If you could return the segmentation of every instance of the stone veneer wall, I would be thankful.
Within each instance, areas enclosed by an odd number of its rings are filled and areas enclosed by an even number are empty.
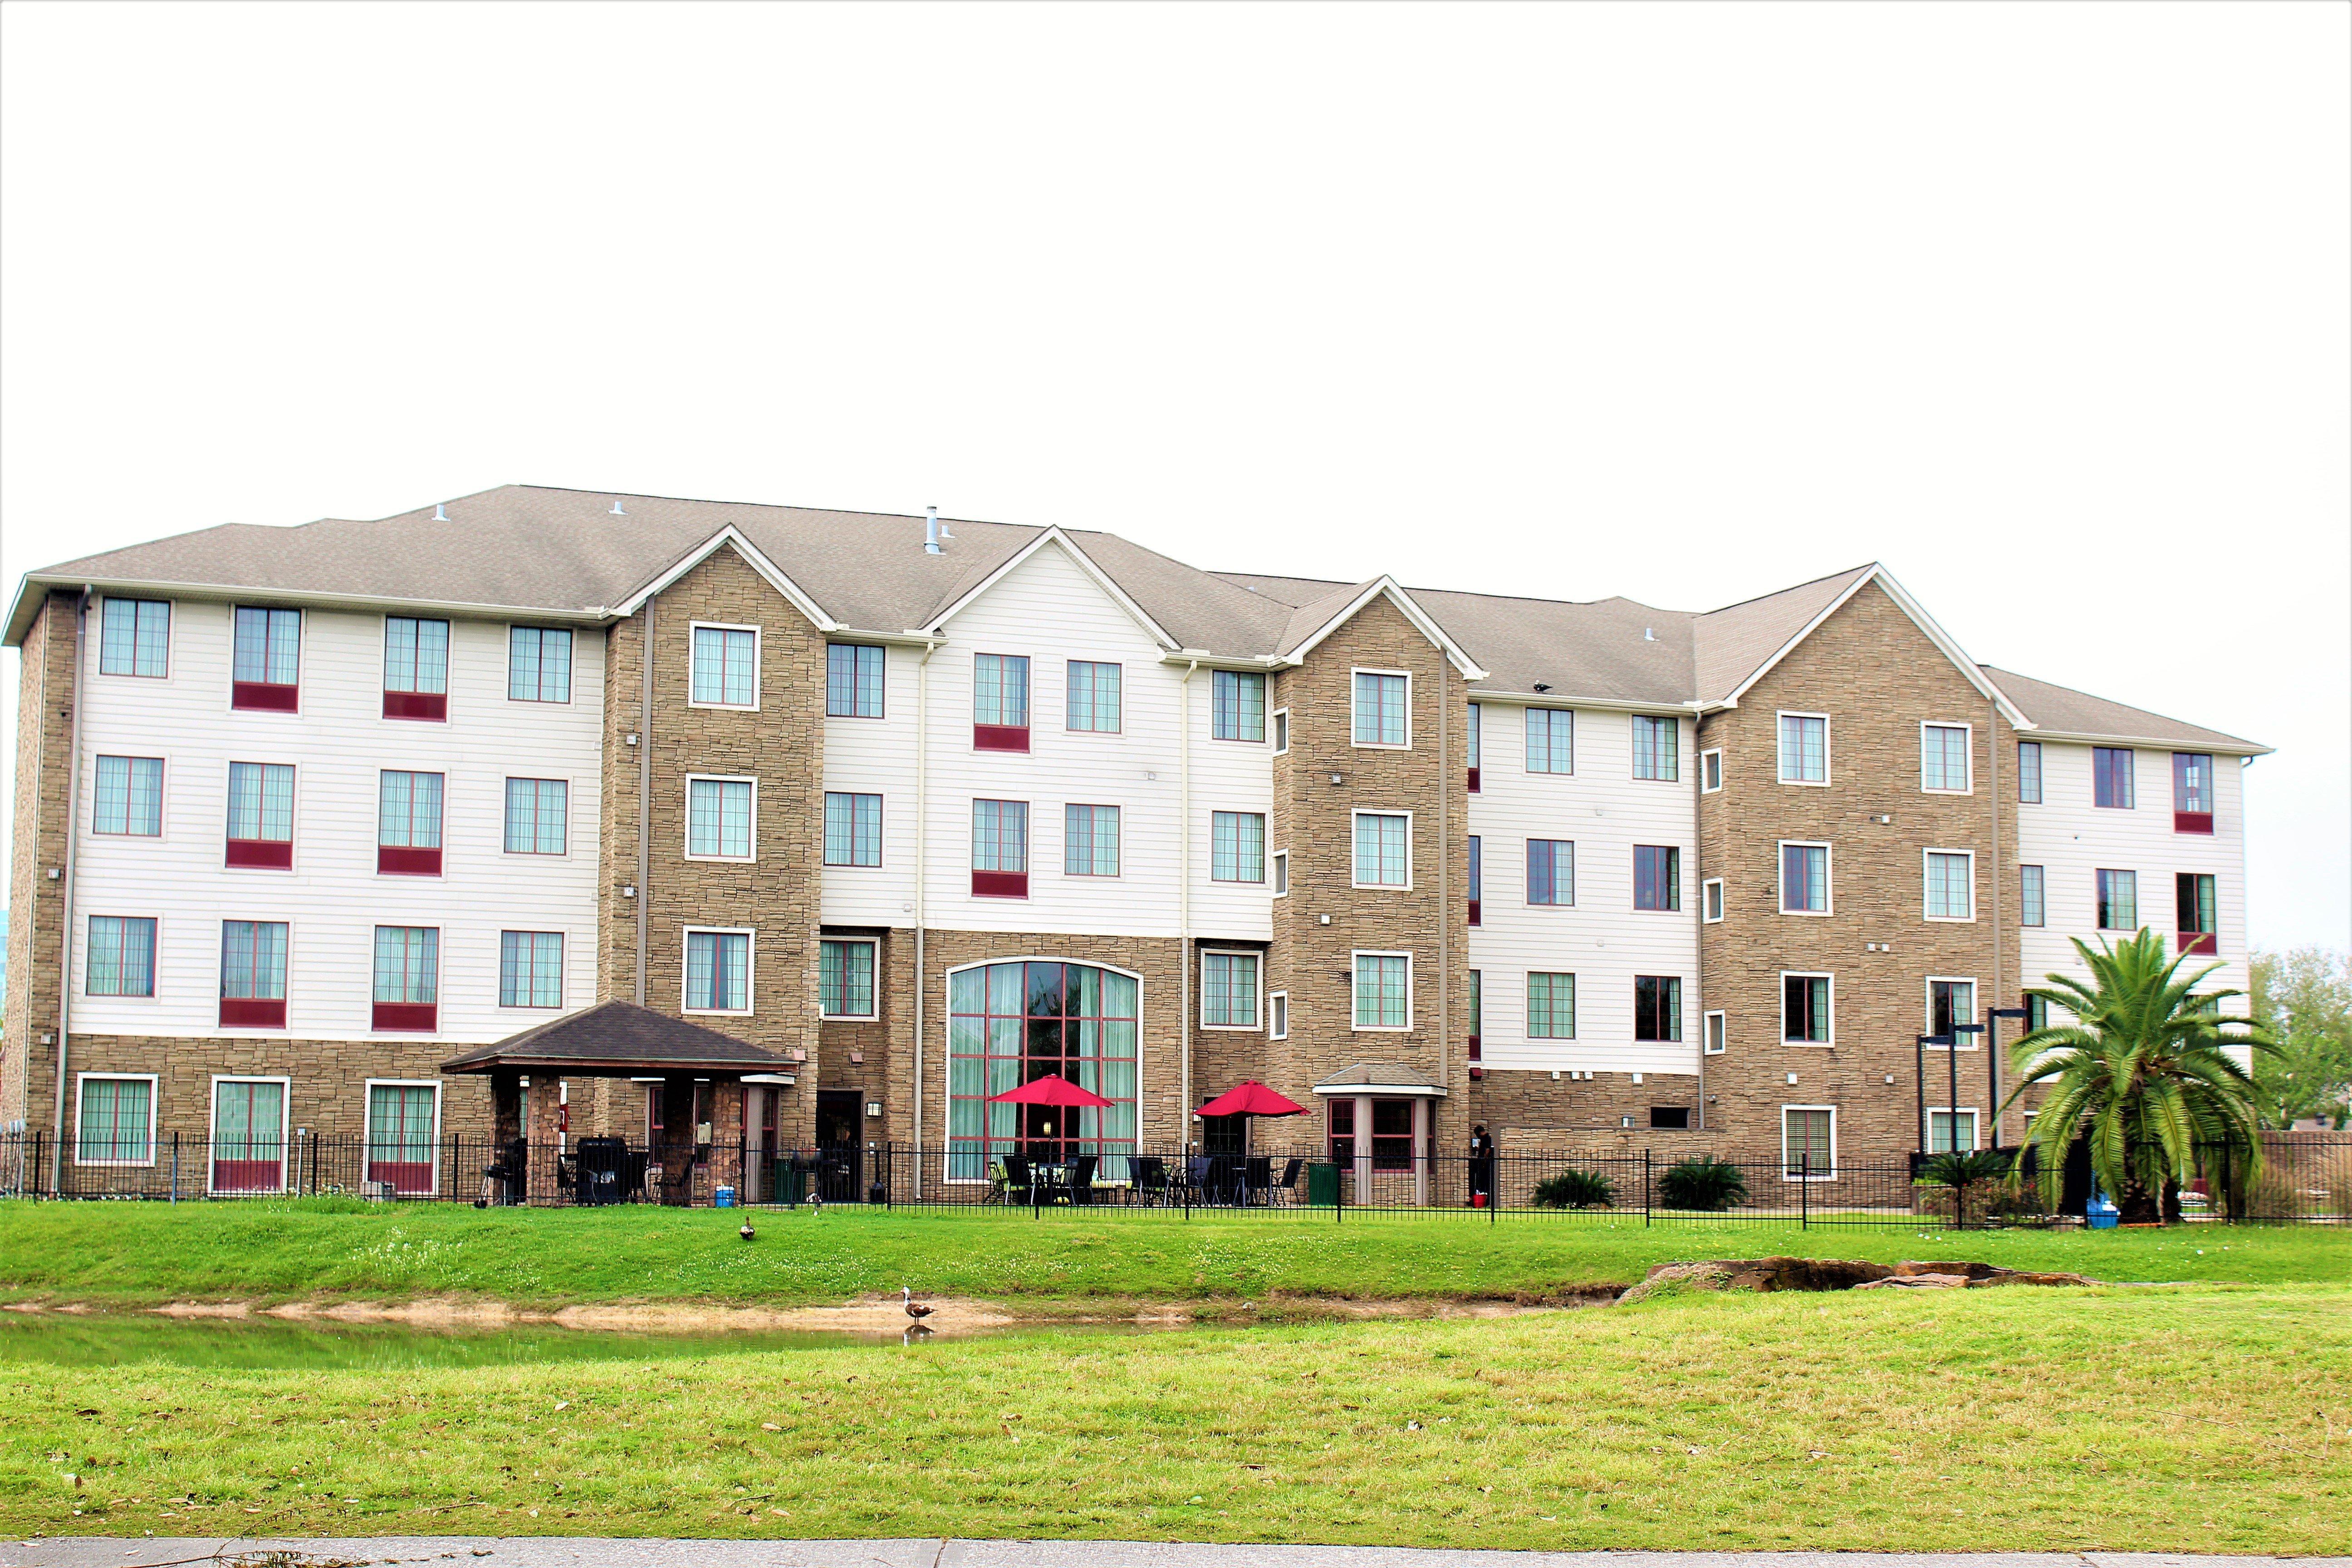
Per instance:
[[[75,595],[55,591],[47,597],[21,647],[16,790],[6,955],[5,1030],[0,1030],[0,1128],[22,1120],[28,1131],[47,1132],[54,1115],[54,1045],[64,959],[63,882],[48,880],[46,870],[64,865],[68,775],[66,763],[76,690]]]
[[[441,1130],[445,1136],[488,1137],[493,1132],[490,1085],[487,1077],[440,1078],[439,1065],[465,1048],[437,1041],[385,1037],[357,1040],[292,1039],[275,1036],[184,1037],[77,1035],[71,1042],[69,1079],[87,1073],[157,1074],[155,1125],[158,1136],[204,1140],[210,1129],[212,1079],[215,1075],[288,1078],[288,1125],[330,1138],[360,1138],[366,1132],[366,1085],[370,1079],[438,1079],[442,1084]],[[68,1134],[74,1135],[75,1093],[69,1081]]]
[[[719,1031],[772,1050],[807,1052],[807,1068],[782,1103],[777,1135],[786,1145],[805,1145],[814,1137],[814,1084],[823,1070],[818,997],[825,637],[730,547],[721,547],[659,595],[654,605],[654,725],[644,742],[651,749],[650,873],[638,896],[647,900],[646,1006],[681,1014],[687,927],[748,928],[753,931],[750,1015],[699,1016]],[[752,862],[691,861],[685,857],[688,774],[750,776],[758,779]],[[691,626],[697,622],[760,626],[760,707],[751,710],[691,706]],[[635,878],[635,760],[625,746],[608,747],[605,842],[618,856],[605,879],[615,886]],[[612,709],[624,733],[641,721],[634,672],[642,668],[642,614],[635,636],[614,635],[607,668],[624,672]],[[605,982],[614,994],[631,994],[635,910],[615,898],[605,928],[615,976]]]
[[[1433,1138],[1438,1152],[1454,1152],[1469,1135],[1461,1100],[1467,1087],[1467,885],[1466,700],[1444,655],[1385,597],[1373,599],[1294,668],[1273,680],[1268,708],[1290,710],[1289,749],[1276,758],[1268,849],[1290,851],[1290,894],[1275,901],[1267,989],[1290,994],[1289,1038],[1265,1044],[1266,1082],[1320,1114],[1312,1084],[1359,1061],[1412,1066],[1449,1087],[1450,1100],[1436,1102]],[[1352,954],[1359,950],[1410,951],[1413,957],[1412,1027],[1404,1033],[1352,1029]],[[1353,889],[1353,811],[1412,811],[1412,886],[1410,890]],[[1411,747],[1403,750],[1357,747],[1352,742],[1352,670],[1361,668],[1411,672]],[[1441,984],[1440,931],[1454,973]],[[1439,821],[1441,768],[1444,772],[1444,821]]]
[[[1649,1126],[1652,1108],[1684,1108],[1695,1131],[1700,1123],[1699,1079],[1694,1075],[1645,1072],[1637,1085],[1629,1072],[1597,1072],[1591,1080],[1570,1079],[1564,1072],[1556,1082],[1548,1072],[1490,1068],[1468,1088],[1461,1123],[1465,1139],[1470,1126],[1483,1122],[1500,1144],[1516,1152],[1580,1152],[1600,1141],[1613,1149],[1617,1141],[1629,1140],[1636,1151],[1654,1136],[1682,1152],[1691,1133]],[[1633,1116],[1634,1127],[1625,1130],[1621,1119]],[[1461,1153],[1463,1150],[1441,1147],[1440,1154]]]
[[[1835,1105],[1839,1160],[1899,1157],[1916,1143],[1914,1037],[1927,1031],[1927,976],[1975,977],[1979,1009],[2012,1003],[2017,981],[2015,749],[2011,729],[1885,590],[1874,583],[1862,590],[1742,698],[1739,707],[1704,719],[1697,749],[1724,751],[1724,789],[1700,796],[1701,878],[1726,880],[1726,920],[1702,926],[1703,1008],[1727,1013],[1727,1052],[1706,1058],[1707,1122],[1716,1142],[1756,1161],[1780,1158],[1783,1105]],[[1778,844],[1782,840],[1830,841],[1832,914],[1784,916],[1778,909]],[[1780,1043],[1780,972],[1832,973],[1834,1045],[1825,1047]],[[1829,713],[1829,784],[1809,787],[1778,783],[1777,711]],[[1975,921],[1965,924],[1924,920],[1924,851],[1929,847],[1975,850]],[[1920,790],[1920,723],[1937,721],[1972,725],[1972,794],[1930,795]],[[1984,1105],[1987,1057],[1979,1049],[1960,1054],[1960,1104]],[[1932,1061],[1929,1103],[1944,1100]],[[1995,971],[1996,910],[2002,965]]]

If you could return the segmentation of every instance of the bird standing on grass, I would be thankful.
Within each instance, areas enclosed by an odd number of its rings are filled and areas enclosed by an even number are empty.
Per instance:
[[[929,1328],[922,1321],[934,1313],[934,1309],[929,1306],[914,1302],[911,1296],[911,1287],[901,1286],[904,1299],[904,1310],[907,1315],[919,1327]]]

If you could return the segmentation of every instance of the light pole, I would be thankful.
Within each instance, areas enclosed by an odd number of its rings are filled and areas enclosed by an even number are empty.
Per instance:
[[[1998,1055],[1998,1026],[1996,1022],[1988,1036],[1989,1104],[1995,1108],[1991,1110],[1993,1137],[1991,1146],[1997,1150],[2000,1147],[2000,1131],[1999,1116],[2000,1074]],[[1992,1008],[1988,1010],[1988,1021],[2008,1018],[2024,1020],[2030,1017],[2030,1009],[2025,1007]]]

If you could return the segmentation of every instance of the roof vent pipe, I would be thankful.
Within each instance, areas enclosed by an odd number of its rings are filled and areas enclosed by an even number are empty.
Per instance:
[[[953,541],[954,534],[940,523],[936,506],[927,508],[925,547],[926,553],[941,554],[941,541]]]
[[[1654,628],[1645,626],[1644,631],[1643,641],[1656,641]]]
[[[625,516],[625,512],[620,500],[616,499],[608,515]]]
[[[445,503],[436,503],[433,521],[450,521],[446,516]]]

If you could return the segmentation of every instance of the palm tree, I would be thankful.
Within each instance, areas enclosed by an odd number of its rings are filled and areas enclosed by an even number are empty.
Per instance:
[[[2253,1019],[2221,1015],[2220,1002],[2244,993],[2232,989],[2200,993],[2196,987],[2221,965],[2209,965],[2184,978],[2177,974],[2187,955],[2168,956],[2163,937],[2144,928],[2119,944],[2073,942],[2095,984],[2089,985],[2054,973],[2028,994],[2072,1014],[2075,1022],[2032,1030],[2011,1047],[2018,1085],[2003,1105],[2014,1104],[2032,1084],[2049,1087],[2027,1135],[2027,1146],[2038,1152],[2042,1199],[2055,1208],[2066,1153],[2077,1136],[2086,1140],[2096,1179],[2118,1204],[2122,1223],[2161,1223],[2179,1184],[2193,1173],[2199,1151],[2225,1151],[2233,1184],[2247,1181],[2261,1160],[2254,1080],[2224,1048],[2238,1045],[2268,1053],[2277,1048]]]

